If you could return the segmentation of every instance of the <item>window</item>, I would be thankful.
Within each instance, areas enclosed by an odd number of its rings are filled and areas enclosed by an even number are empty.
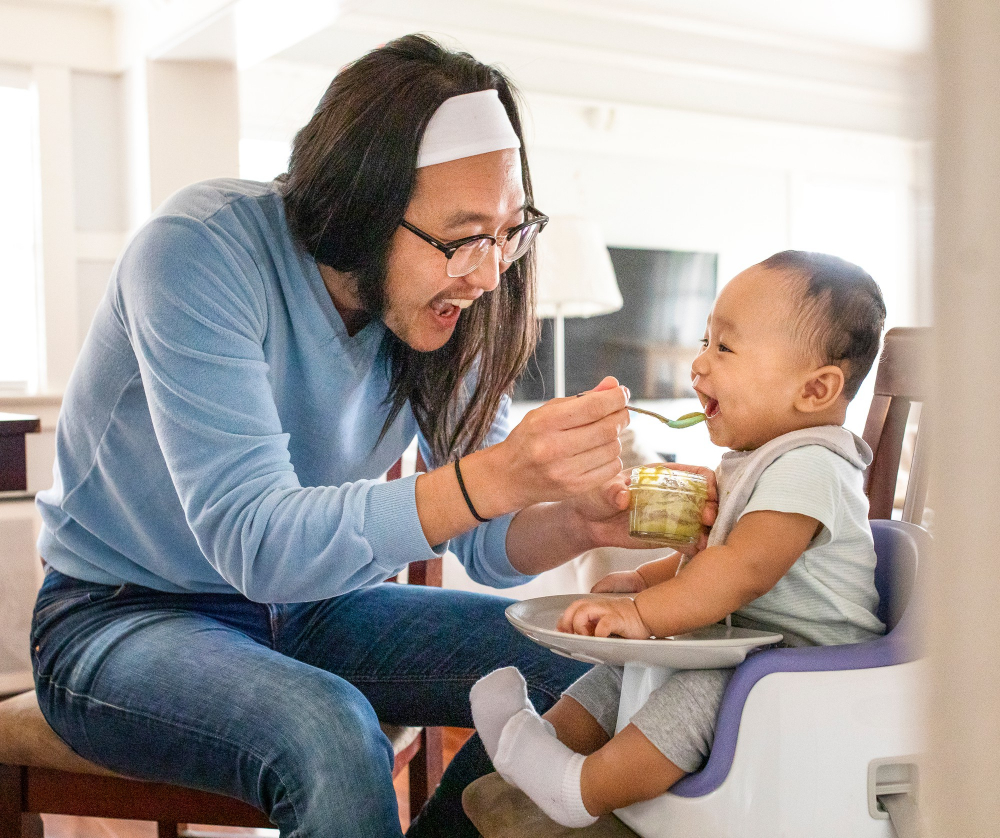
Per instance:
[[[0,182],[3,186],[0,190],[0,392],[25,392],[37,388],[39,367],[39,336],[37,310],[37,291],[35,171],[32,127],[34,110],[31,94],[27,89],[0,86]]]

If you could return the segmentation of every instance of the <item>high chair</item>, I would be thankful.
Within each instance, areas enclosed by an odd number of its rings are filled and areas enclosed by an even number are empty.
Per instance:
[[[134,820],[156,821],[158,838],[175,838],[183,833],[187,824],[266,828],[273,826],[262,812],[238,799],[162,783],[143,782],[118,775],[77,755],[51,730],[38,707],[30,672],[24,677],[0,682],[0,699],[14,695],[0,702],[0,838],[42,838],[41,813]],[[408,767],[410,817],[415,817],[440,781],[443,761],[441,729],[382,725],[382,729],[392,744],[395,756],[393,777]],[[409,564],[407,584],[442,586],[442,569],[440,558]],[[387,475],[389,480],[401,476],[401,462],[396,463]],[[417,470],[425,470],[422,461],[418,459]]]
[[[878,796],[903,789],[896,781],[912,786],[917,772],[915,754],[923,749],[916,703],[922,667],[915,641],[916,610],[908,607],[918,566],[929,546],[929,537],[923,529],[904,521],[872,521],[877,556],[876,583],[880,596],[879,617],[887,624],[888,634],[866,643],[837,646],[765,650],[751,656],[736,670],[722,701],[711,755],[702,770],[683,779],[664,796],[619,810],[617,816],[643,838],[673,838],[683,836],[742,838],[823,838],[893,838],[894,832]]]
[[[578,834],[582,838],[618,838],[625,835],[659,838],[910,838],[899,817],[901,807],[912,816],[918,779],[917,756],[923,746],[917,701],[923,669],[915,637],[918,618],[910,602],[920,561],[925,559],[931,538],[919,525],[926,495],[927,471],[918,433],[911,460],[901,520],[884,520],[893,516],[896,482],[911,404],[923,400],[926,390],[924,370],[930,335],[928,329],[894,329],[887,332],[876,378],[875,392],[864,435],[875,456],[866,476],[877,562],[875,583],[880,597],[878,616],[888,626],[886,635],[865,643],[840,646],[770,649],[753,654],[737,667],[722,700],[711,755],[700,771],[685,777],[662,796],[624,808],[582,831],[567,830],[547,820],[519,790],[509,788],[495,773],[475,781],[462,798],[467,812],[485,838],[551,838]],[[648,694],[622,695],[622,705],[641,706]],[[518,831],[517,822],[531,825]]]

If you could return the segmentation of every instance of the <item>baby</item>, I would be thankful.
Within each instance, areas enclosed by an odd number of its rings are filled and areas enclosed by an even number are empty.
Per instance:
[[[595,593],[627,592],[635,595],[575,601],[559,619],[560,631],[641,639],[684,633],[732,617],[733,625],[781,632],[787,645],[832,645],[865,641],[885,631],[875,612],[879,601],[874,582],[875,556],[863,488],[863,470],[871,461],[871,451],[863,441],[842,427],[848,406],[877,356],[886,310],[879,288],[866,272],[833,256],[786,250],[740,273],[723,288],[709,317],[702,351],[692,365],[693,385],[705,410],[710,440],[729,449],[718,469],[719,512],[706,548],[689,560],[677,554],[605,577],[593,589]],[[564,827],[583,827],[615,809],[657,796],[703,764],[711,748],[718,708],[732,670],[678,671],[653,693],[620,734],[615,731],[623,670],[599,665],[569,687],[543,719],[534,712],[520,672],[512,667],[492,672],[473,687],[471,697],[474,722],[497,771]],[[604,492],[622,510],[628,497],[623,476]]]

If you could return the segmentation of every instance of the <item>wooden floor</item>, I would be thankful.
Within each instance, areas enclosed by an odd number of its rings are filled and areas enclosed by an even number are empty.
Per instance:
[[[444,728],[443,738],[444,752],[444,766],[446,767],[453,757],[475,730],[462,728]],[[408,782],[408,769],[404,769],[394,781],[394,785],[399,808],[400,819],[403,830],[405,831],[409,823]]]

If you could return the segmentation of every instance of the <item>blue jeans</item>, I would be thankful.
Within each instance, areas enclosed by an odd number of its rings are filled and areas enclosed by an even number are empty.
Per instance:
[[[239,595],[166,594],[131,584],[114,587],[84,582],[50,570],[38,596],[32,629],[32,653],[40,707],[52,727],[78,754],[123,774],[217,792],[241,799],[265,812],[286,838],[383,838],[401,835],[391,775],[393,752],[378,724],[472,726],[468,692],[478,677],[498,667],[515,664],[524,674],[540,712],[589,667],[557,656],[521,637],[507,623],[502,612],[510,600],[486,595],[388,583],[313,603],[278,605],[256,604]],[[478,836],[461,809],[460,795],[467,783],[492,769],[478,737],[473,737],[452,761],[437,792],[408,832],[408,836]]]

